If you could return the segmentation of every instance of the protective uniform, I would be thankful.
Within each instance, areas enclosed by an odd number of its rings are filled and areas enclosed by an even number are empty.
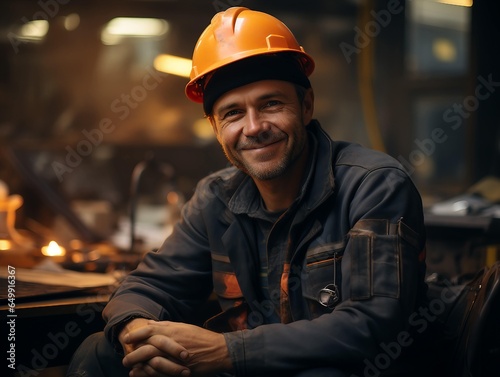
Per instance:
[[[187,321],[214,290],[224,313],[206,323],[208,327],[224,332],[237,375],[258,375],[275,371],[296,371],[302,368],[330,366],[351,370],[376,363],[388,344],[402,351],[412,343],[412,329],[425,292],[424,231],[421,202],[418,192],[401,166],[390,157],[354,144],[332,141],[314,120],[308,127],[313,154],[309,162],[308,175],[298,198],[273,227],[267,238],[267,252],[271,253],[277,244],[287,244],[279,287],[272,287],[271,301],[279,300],[281,323],[269,323],[274,302],[264,299],[259,284],[257,248],[260,240],[255,237],[254,221],[260,207],[259,195],[253,181],[245,174],[233,167],[215,173],[200,182],[193,197],[183,209],[182,218],[173,233],[156,253],[149,253],[139,267],[128,276],[105,308],[106,332],[110,339],[115,338],[114,328],[128,318],[143,317],[161,320]],[[385,354],[391,361],[378,367],[381,371],[390,369],[398,361]]]

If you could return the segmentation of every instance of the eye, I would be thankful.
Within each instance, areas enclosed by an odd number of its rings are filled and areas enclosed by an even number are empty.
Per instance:
[[[231,110],[227,112],[226,112],[221,119],[223,120],[229,118],[233,117],[241,113],[240,112],[239,110]]]
[[[277,100],[271,100],[267,102],[264,107],[268,107],[267,108],[279,105],[281,104],[281,102]]]

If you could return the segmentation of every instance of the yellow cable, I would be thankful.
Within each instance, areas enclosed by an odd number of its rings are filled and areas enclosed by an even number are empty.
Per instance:
[[[499,251],[500,245],[488,245],[486,248],[486,263],[485,261],[486,266],[491,267],[498,261],[497,254],[498,249]]]
[[[358,79],[361,103],[365,121],[365,125],[372,148],[386,153],[386,149],[381,134],[377,118],[377,114],[373,88],[374,74],[373,64],[374,58],[374,51],[375,39],[370,37],[369,43],[361,49],[359,56],[358,71]],[[371,20],[370,10],[373,9],[374,4],[373,0],[367,0],[360,7],[358,20],[359,30],[363,30],[364,26]]]

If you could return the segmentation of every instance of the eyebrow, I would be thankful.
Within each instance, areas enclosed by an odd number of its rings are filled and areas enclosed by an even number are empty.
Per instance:
[[[281,97],[286,96],[284,95],[286,94],[279,90],[263,94],[256,99],[259,101],[265,100],[267,99]],[[230,102],[216,110],[216,115],[220,117],[221,113],[225,113],[224,112],[237,107],[239,106],[238,102]]]

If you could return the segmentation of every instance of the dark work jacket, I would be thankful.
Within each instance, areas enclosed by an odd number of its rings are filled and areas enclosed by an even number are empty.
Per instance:
[[[159,250],[147,254],[136,270],[129,275],[113,295],[104,312],[107,337],[116,341],[116,330],[121,323],[135,317],[188,322],[196,310],[214,291],[224,312],[209,322],[207,326],[224,333],[237,376],[291,372],[310,367],[339,367],[354,371],[367,366],[387,371],[404,348],[410,345],[416,328],[418,311],[425,293],[425,236],[421,199],[413,183],[400,164],[389,156],[352,143],[332,141],[315,120],[307,127],[316,144],[309,172],[310,178],[291,208],[286,228],[275,226],[268,237],[268,246],[277,232],[287,232],[287,249],[290,265],[287,285],[290,323],[266,323],[270,306],[263,300],[260,289],[258,247],[250,214],[257,209],[258,201],[254,200],[256,189],[250,177],[233,167],[215,173],[200,181],[192,198],[183,208],[181,219]],[[339,302],[320,303],[321,289],[338,287]]]

